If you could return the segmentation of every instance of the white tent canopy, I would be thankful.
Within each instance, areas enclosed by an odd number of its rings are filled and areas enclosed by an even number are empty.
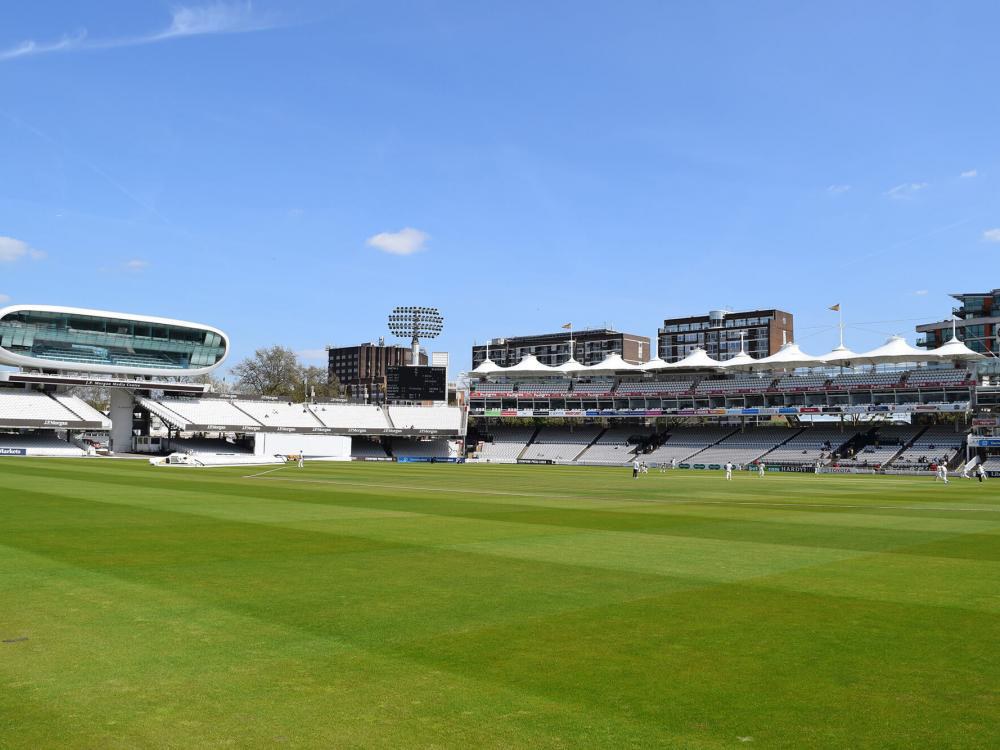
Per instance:
[[[792,342],[787,342],[774,354],[757,360],[753,365],[753,369],[793,369],[801,367],[815,367],[823,364],[823,360],[818,357],[802,352],[798,345]]]
[[[941,346],[934,349],[929,352],[939,358],[945,360],[972,360],[984,358],[983,355],[972,350],[955,336],[953,334],[952,338]]]
[[[831,365],[850,366],[852,362],[858,361],[859,355],[842,344],[826,354],[819,357],[823,362]]]
[[[588,370],[588,368],[573,358],[570,358],[569,360],[553,368],[558,373],[566,375],[574,375]]]
[[[637,369],[646,372],[653,372],[663,370],[671,367],[672,365],[659,357],[657,357],[637,366]]]
[[[606,373],[611,374],[616,372],[627,371],[631,372],[641,370],[641,366],[632,364],[626,361],[617,353],[610,354],[600,363],[584,368],[583,372],[590,374]]]
[[[501,373],[506,369],[498,365],[490,359],[486,358],[482,363],[472,370],[470,374],[477,375],[485,375]]]
[[[703,348],[698,347],[692,350],[687,356],[676,362],[667,364],[667,369],[713,369],[722,366],[721,362],[710,357]]]
[[[518,375],[556,375],[560,374],[558,369],[541,363],[536,356],[530,354],[523,357],[521,361],[514,365],[500,370],[503,374]]]
[[[937,361],[941,358],[932,351],[917,349],[906,342],[904,338],[898,335],[891,337],[881,346],[858,355],[855,364],[860,361],[869,362],[873,364],[883,364],[913,362]]]
[[[720,366],[727,370],[750,369],[759,361],[751,356],[741,349],[741,351],[730,359],[721,361]]]

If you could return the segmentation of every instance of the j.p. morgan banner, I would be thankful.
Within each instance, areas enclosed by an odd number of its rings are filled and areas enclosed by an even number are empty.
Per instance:
[[[284,434],[310,434],[348,436],[354,435],[420,437],[440,436],[449,437],[456,437],[462,434],[457,430],[443,430],[422,428],[418,429],[345,427],[282,427],[251,425],[202,424],[188,424],[182,429],[186,432],[277,433]]]
[[[88,429],[102,430],[107,428],[103,426],[101,422],[78,420],[74,421],[66,420],[44,420],[17,418],[15,419],[0,419],[0,427],[46,429],[71,429],[75,430]]]

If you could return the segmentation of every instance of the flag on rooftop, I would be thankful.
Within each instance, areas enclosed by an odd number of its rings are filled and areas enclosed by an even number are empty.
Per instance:
[[[829,308],[829,310],[834,311],[840,311],[840,303],[837,303]]]
[[[567,323],[561,326],[564,329],[571,329],[572,325],[572,323]]]

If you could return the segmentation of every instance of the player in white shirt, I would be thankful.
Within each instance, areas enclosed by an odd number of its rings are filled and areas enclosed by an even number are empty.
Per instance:
[[[758,474],[761,479],[765,476],[766,467],[764,461],[758,461]]]
[[[962,468],[962,477],[968,479],[972,479],[972,477],[969,473],[969,466],[967,461]]]
[[[943,483],[947,484],[949,483],[948,476],[948,470],[946,465],[942,463],[938,467],[938,477]]]
[[[725,477],[727,481],[732,479],[733,464],[727,461],[725,465]]]
[[[298,457],[297,464],[298,468],[303,468],[304,466],[304,455],[302,451],[300,451]]]
[[[633,475],[633,479],[637,479],[639,474],[640,469],[640,465],[638,459],[634,459],[632,466]]]
[[[976,466],[976,474],[977,478],[980,483],[984,482],[986,478],[986,474],[982,462]]]

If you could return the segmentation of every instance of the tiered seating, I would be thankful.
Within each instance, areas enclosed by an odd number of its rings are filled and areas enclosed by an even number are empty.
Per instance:
[[[691,457],[690,462],[701,464],[724,464],[728,461],[737,466],[744,466],[752,463],[766,454],[788,439],[793,434],[792,430],[782,427],[758,427],[748,429],[743,432],[737,432],[718,443]]]
[[[92,407],[84,401],[76,396],[65,394],[57,394],[53,396],[60,404],[83,420],[91,422],[100,422],[104,429],[110,429],[111,425],[110,419],[106,416]]]
[[[27,456],[80,457],[86,455],[84,450],[56,437],[53,432],[35,431],[34,432],[12,433],[0,432],[0,449],[24,450]],[[0,455],[0,461],[6,458]]]
[[[1000,455],[993,455],[987,457],[985,461],[982,464],[985,472],[1000,472]]]
[[[317,404],[312,406],[312,412],[321,422],[324,426],[339,429],[353,428],[382,429],[389,427],[388,420],[382,407],[369,405],[355,404]]]
[[[922,434],[893,462],[893,466],[913,466],[928,463],[938,463],[942,461],[950,461],[957,451],[961,451],[965,443],[965,433],[955,432],[953,425],[933,425]]]
[[[497,463],[514,463],[531,439],[535,431],[534,427],[515,427],[499,426],[491,429],[492,442],[484,441],[478,456],[479,461]]]
[[[921,431],[920,427],[909,425],[887,425],[878,427],[877,431],[871,439],[870,444],[859,450],[853,458],[836,458],[836,463],[847,466],[879,466],[883,465],[895,456],[903,446],[910,442]]]
[[[187,399],[165,398],[155,401],[140,397],[139,402],[152,412],[177,428],[184,429],[189,425],[221,425],[235,427],[259,427],[260,423],[238,408],[231,401],[223,399]]]
[[[626,396],[637,396],[684,393],[691,390],[693,386],[693,380],[685,380],[646,381],[636,382],[622,382],[615,390],[615,395]]]
[[[321,427],[321,422],[305,405],[286,402],[256,401],[241,401],[235,402],[237,407],[265,426],[302,427]]]
[[[574,394],[579,395],[602,395],[610,393],[614,385],[614,380],[600,380],[602,381],[580,382],[576,382],[573,387]]]
[[[352,437],[351,450],[351,458],[386,458],[387,454],[380,442],[364,437]]]
[[[667,442],[642,457],[650,464],[670,464],[672,460],[680,462],[722,439],[734,431],[733,427],[705,426],[701,427],[682,427],[672,428]]]
[[[18,389],[1,389],[0,394],[0,420],[48,420],[73,423],[81,421],[81,417],[71,411],[58,401],[43,393]]]
[[[826,375],[786,375],[779,379],[775,386],[775,390],[782,391],[800,391],[821,390],[827,383],[829,379]]]
[[[512,394],[514,390],[513,384],[503,383],[477,382],[472,384],[472,396],[474,397],[478,394],[488,397],[491,396],[500,396]]]
[[[852,390],[876,388],[886,388],[898,385],[902,376],[902,372],[869,372],[865,373],[840,373],[830,380],[830,388],[838,390]]]
[[[858,435],[859,431],[853,428],[842,431],[837,427],[820,426],[807,428],[785,443],[764,456],[765,463],[800,465],[813,465],[819,460],[826,462],[833,451],[835,451]]]
[[[546,427],[542,428],[532,444],[528,446],[523,455],[524,459],[562,461],[572,461],[590,443],[602,432],[602,427],[590,425],[582,425],[573,430],[566,427]]]
[[[526,382],[518,384],[517,391],[520,396],[526,396],[533,395],[537,396],[560,395],[564,395],[569,391],[570,385],[570,380],[551,380],[553,381],[533,382]]]
[[[580,462],[619,465],[629,462],[635,457],[636,438],[648,438],[652,432],[651,428],[639,427],[615,427],[605,431],[594,444],[589,447],[576,460]]]
[[[974,382],[970,373],[964,370],[937,368],[921,368],[921,369],[908,372],[906,379],[907,385],[922,388],[929,388],[935,386],[945,386],[952,387]]]
[[[461,418],[462,414],[460,408],[443,406],[439,407],[389,406],[388,410],[390,419],[396,428],[407,429],[431,429],[457,431],[461,430]]]
[[[457,456],[450,441],[443,439],[439,439],[423,441],[415,439],[403,438],[393,438],[391,444],[392,455],[398,458],[448,458]]]
[[[734,378],[702,380],[696,388],[695,393],[700,394],[754,392],[763,392],[769,388],[773,379],[768,376],[760,377],[751,375],[749,376],[738,376]]]

